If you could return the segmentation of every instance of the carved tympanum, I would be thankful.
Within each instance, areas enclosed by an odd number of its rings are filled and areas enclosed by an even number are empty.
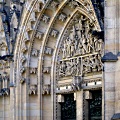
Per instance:
[[[103,51],[103,40],[98,38],[97,36],[93,36],[91,31],[95,29],[95,27],[87,17],[81,14],[75,18],[74,17],[73,23],[69,26],[69,30],[66,32],[61,44],[60,48],[60,53],[59,57],[60,59],[58,64],[59,72],[59,77],[74,76],[81,76],[88,73],[101,71],[102,69],[102,65],[101,58]],[[73,86],[74,88],[74,83]]]

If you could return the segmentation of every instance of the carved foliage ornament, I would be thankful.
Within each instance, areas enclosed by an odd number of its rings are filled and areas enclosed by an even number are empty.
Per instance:
[[[92,35],[91,31],[96,27],[92,26],[91,25],[91,21],[84,16],[85,15],[80,15],[80,16],[74,19],[73,23],[70,27],[70,28],[67,32],[65,37],[64,38],[60,47],[60,54],[59,58],[61,59],[58,64],[59,71],[59,75],[60,77],[73,76],[81,76],[81,75],[93,72],[97,72],[102,70],[102,65],[101,58],[103,51],[103,40],[96,37]]]

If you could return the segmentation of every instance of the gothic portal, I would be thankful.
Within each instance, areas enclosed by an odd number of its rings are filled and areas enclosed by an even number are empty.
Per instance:
[[[1,0],[0,3],[0,120],[119,120],[120,118],[120,57],[120,4],[120,0]]]

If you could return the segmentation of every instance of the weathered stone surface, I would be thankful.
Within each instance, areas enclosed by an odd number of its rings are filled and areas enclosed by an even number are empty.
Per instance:
[[[120,119],[119,115],[120,111],[120,12],[120,0],[97,0],[17,0],[6,0],[0,2],[0,120],[61,120],[63,116],[62,109],[67,109],[66,113],[69,113],[70,108],[75,108],[76,113],[74,118],[64,118],[64,120],[69,119],[83,120],[83,119],[87,120],[92,119],[90,116],[92,107],[95,109],[93,115],[96,111],[97,105],[101,104],[100,117],[95,119],[109,120]],[[97,103],[94,105],[94,94],[98,91],[102,94],[102,98],[96,97]],[[67,95],[72,95],[71,101],[67,102]],[[92,101],[92,106],[90,106],[90,101]],[[72,116],[72,113],[66,117]],[[68,103],[72,101],[72,105]]]

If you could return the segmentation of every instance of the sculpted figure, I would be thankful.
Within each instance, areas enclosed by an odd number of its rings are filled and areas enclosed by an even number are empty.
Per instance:
[[[85,57],[83,60],[83,73],[87,73],[91,72],[91,66],[89,57]]]
[[[93,44],[92,35],[90,34],[88,34],[87,45],[87,49],[89,54],[94,48],[93,49]]]
[[[90,56],[90,60],[92,65],[92,71],[95,71],[93,72],[97,71],[97,67],[98,61],[96,59],[96,55],[92,55],[94,56]]]
[[[71,55],[70,56],[72,57],[74,55],[75,49],[74,43],[72,41],[71,46],[71,53],[70,51]]]
[[[66,40],[64,40],[63,47],[62,52],[63,50],[63,58],[66,58],[67,52],[67,44]]]
[[[77,70],[76,61],[77,60],[73,59],[71,61],[72,66],[71,67],[71,74],[72,76],[76,75]]]
[[[94,39],[94,51],[98,51],[98,40],[95,36]]]
[[[79,58],[77,58],[76,65],[77,70],[76,71],[76,76],[79,76],[81,73],[81,59]]]
[[[67,40],[67,57],[70,57],[71,53],[71,44],[72,42],[70,38],[68,36],[66,42]]]
[[[87,19],[83,17],[85,16],[81,15],[79,21],[78,20],[79,26],[79,30],[81,34],[80,35],[80,39],[82,37],[83,29],[83,22]]]
[[[102,67],[101,56],[98,54],[96,57],[97,69],[99,71],[103,70],[102,69]]]
[[[83,54],[82,50],[83,52],[83,48],[81,40],[80,40],[78,44],[77,54],[82,55]]]
[[[102,49],[103,43],[102,39],[99,39],[98,42],[98,51],[101,51]]]
[[[87,53],[87,51],[86,40],[84,34],[82,36],[82,40],[83,52],[82,50],[83,54]]]
[[[71,75],[71,70],[73,66],[71,62],[72,61],[70,61],[66,62],[66,64],[67,68],[66,66],[66,71],[65,75],[67,76]]]
[[[85,24],[85,37],[88,38],[88,35],[90,28],[88,19]]]
[[[66,65],[67,64],[63,61],[60,61],[60,62],[59,66],[60,64],[59,72],[59,76],[62,77],[65,75]]]

